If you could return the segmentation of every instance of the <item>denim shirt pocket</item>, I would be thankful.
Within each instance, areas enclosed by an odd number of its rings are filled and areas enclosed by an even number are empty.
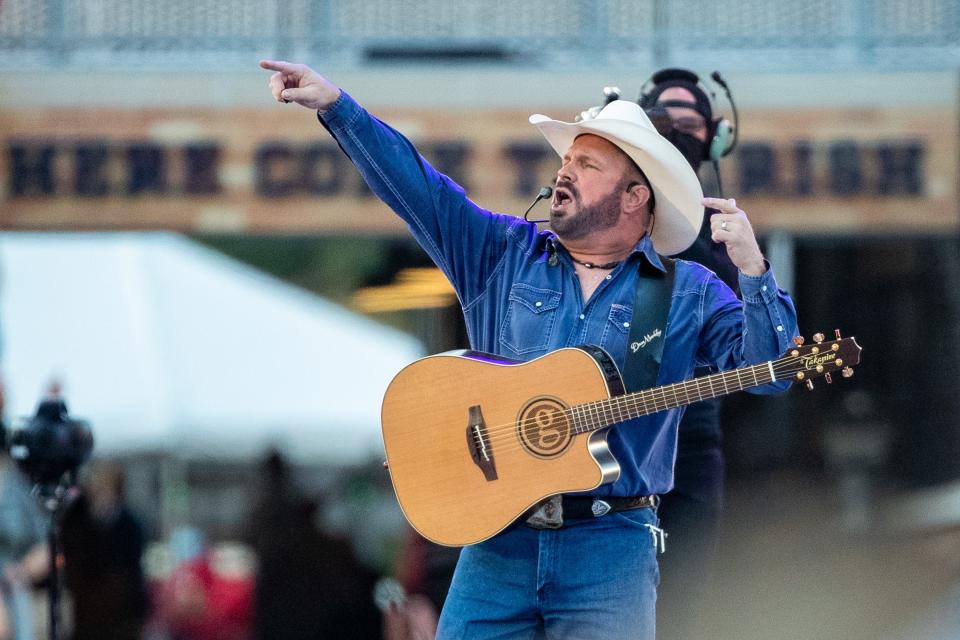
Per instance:
[[[559,291],[534,287],[520,282],[512,286],[509,296],[509,302],[500,333],[500,344],[515,355],[528,355],[535,352],[543,352],[547,349],[554,324],[557,318],[561,295]]]
[[[630,325],[632,317],[632,306],[618,304],[612,304],[603,331],[600,344],[609,354],[620,354],[625,353],[630,330]]]

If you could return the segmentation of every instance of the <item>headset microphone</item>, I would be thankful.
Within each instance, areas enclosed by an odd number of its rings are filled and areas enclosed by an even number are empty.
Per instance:
[[[728,147],[724,150],[723,155],[729,154],[736,146],[738,141],[739,127],[739,121],[737,109],[729,87],[722,77],[719,71],[713,71],[710,78],[715,81],[723,89],[731,107],[733,118],[733,123],[732,130],[733,138]]]
[[[549,198],[553,193],[553,189],[550,187],[542,187],[539,192],[536,198],[524,213],[523,217],[525,221],[536,223],[549,222],[549,218],[542,220],[528,220],[527,217],[531,211],[542,199]]]
[[[713,81],[723,89],[731,107],[733,118],[732,126],[725,120],[720,120],[716,129],[714,141],[718,146],[710,148],[710,156],[716,177],[720,198],[724,197],[723,188],[719,167],[719,158],[728,155],[737,145],[739,133],[739,119],[737,109],[728,85],[721,76],[720,72],[715,70],[710,76]],[[732,141],[730,138],[732,133]]]

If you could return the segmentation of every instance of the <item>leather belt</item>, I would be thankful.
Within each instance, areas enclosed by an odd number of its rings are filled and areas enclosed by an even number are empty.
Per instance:
[[[564,519],[579,519],[599,517],[611,512],[619,512],[641,508],[651,507],[656,508],[659,503],[659,496],[655,495],[626,497],[616,496],[599,497],[589,496],[576,496],[562,495],[562,511]]]
[[[538,529],[556,529],[562,527],[565,520],[596,518],[610,513],[648,507],[656,508],[659,504],[659,496],[653,495],[629,497],[620,497],[612,496],[603,498],[588,496],[555,495],[537,504],[525,519],[525,525]]]

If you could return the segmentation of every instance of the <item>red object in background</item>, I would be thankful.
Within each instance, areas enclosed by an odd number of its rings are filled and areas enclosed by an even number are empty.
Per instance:
[[[197,558],[183,563],[172,571],[166,582],[159,586],[156,625],[168,631],[174,640],[248,640],[252,637],[251,628],[253,605],[254,582],[252,576],[236,577],[220,575],[213,569],[211,553],[205,553]]]

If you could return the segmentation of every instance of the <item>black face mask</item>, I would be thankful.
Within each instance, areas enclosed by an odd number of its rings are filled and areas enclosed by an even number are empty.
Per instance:
[[[690,134],[681,132],[676,129],[672,129],[663,136],[676,147],[682,154],[696,173],[698,171],[703,159],[704,151],[704,143]]]

